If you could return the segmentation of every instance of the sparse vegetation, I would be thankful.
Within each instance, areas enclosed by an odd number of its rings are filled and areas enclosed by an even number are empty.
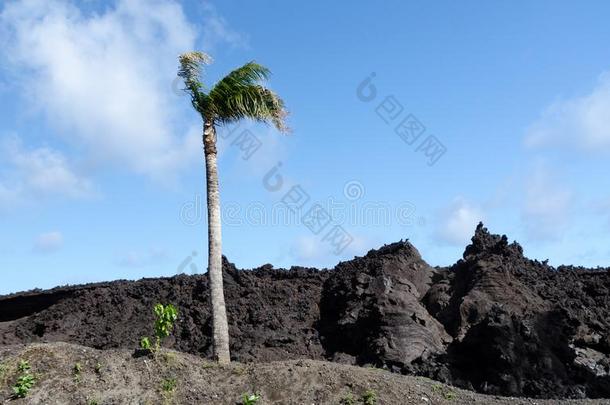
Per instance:
[[[140,341],[140,348],[144,350],[149,350],[151,349],[151,345],[150,340],[148,337],[142,337]]]
[[[30,373],[31,367],[28,361],[21,360],[18,365],[17,369],[21,373],[18,378],[17,381],[13,387],[13,393],[16,398],[25,398],[35,383],[35,377]]]
[[[175,366],[178,362],[176,354],[172,352],[164,352],[161,357],[164,363],[169,366]]]
[[[100,375],[101,373],[102,368],[102,364],[99,362],[98,361],[95,365],[94,370],[96,374]]]
[[[21,373],[25,373],[30,371],[31,367],[28,361],[24,360],[20,360],[20,361],[18,364],[18,371]]]
[[[361,400],[364,405],[376,405],[377,403],[377,395],[375,391],[368,389],[362,396]]]
[[[96,399],[89,399],[87,403],[87,405],[99,405],[99,401]]]
[[[3,385],[4,385],[6,376],[8,373],[8,365],[4,363],[0,363],[0,384]]]
[[[457,395],[454,391],[448,390],[443,394],[444,398],[450,401],[454,399],[456,399]]]
[[[173,393],[176,389],[177,385],[177,381],[176,378],[167,378],[162,381],[161,387],[164,392],[169,393]]]
[[[349,393],[340,400],[340,405],[354,405],[356,404],[356,400],[353,394]]]
[[[155,345],[154,350],[151,347],[150,339],[147,337],[142,337],[140,341],[140,347],[145,350],[152,350],[155,352],[159,351],[163,339],[169,337],[174,328],[174,324],[178,318],[178,310],[172,304],[164,305],[159,303],[154,306],[153,311],[156,317],[154,326],[155,338]]]
[[[447,400],[451,401],[457,397],[457,395],[454,391],[449,388],[444,387],[442,384],[436,383],[431,386],[431,388],[432,392],[437,393],[441,395]]]
[[[239,376],[243,375],[245,374],[247,370],[245,366],[244,365],[240,365],[235,367],[232,369],[232,374]]]
[[[246,394],[248,393],[242,395],[242,405],[252,405],[257,404],[260,399],[261,399],[260,395],[254,394]]]
[[[216,367],[216,363],[205,361],[204,362],[202,366],[202,367],[205,371],[205,369],[210,369]]]
[[[73,371],[74,381],[77,382],[77,383],[81,381],[81,379],[82,365],[78,362],[76,363],[75,363],[73,367]]]

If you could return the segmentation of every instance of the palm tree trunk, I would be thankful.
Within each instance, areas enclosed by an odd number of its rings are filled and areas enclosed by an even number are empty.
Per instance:
[[[228,364],[230,360],[228,324],[223,288],[221,228],[219,184],[218,180],[217,165],[216,133],[213,120],[205,120],[203,138],[206,167],[207,193],[208,221],[208,242],[209,248],[208,273],[211,289],[211,300],[213,316],[213,337],[214,355],[219,364]]]

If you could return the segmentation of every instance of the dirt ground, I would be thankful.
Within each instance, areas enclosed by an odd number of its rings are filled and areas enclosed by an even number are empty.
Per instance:
[[[378,404],[560,404],[610,404],[610,400],[542,400],[522,398],[506,398],[482,395],[448,386],[423,377],[405,376],[373,368],[365,368],[311,360],[299,360],[264,363],[233,363],[227,366],[220,366],[196,356],[164,349],[155,356],[134,357],[135,352],[123,349],[99,350],[65,343],[8,346],[0,348],[0,363],[3,371],[0,375],[0,400],[13,404],[77,405],[146,404],[241,404],[243,394],[258,394],[261,398],[256,404],[350,404],[348,398],[353,398],[353,404]],[[25,399],[11,399],[12,387],[18,376],[18,363],[23,360],[28,361],[31,367],[30,373],[36,377],[36,383]]]

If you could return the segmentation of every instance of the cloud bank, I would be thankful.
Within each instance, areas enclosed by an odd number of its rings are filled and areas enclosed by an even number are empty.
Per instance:
[[[573,147],[585,151],[610,151],[610,73],[601,74],[596,87],[589,94],[576,98],[560,100],[547,107],[538,120],[528,128],[525,140],[525,145],[530,147],[553,146]]]
[[[195,48],[196,31],[186,19],[180,4],[169,0],[121,0],[99,13],[86,13],[69,2],[54,0],[24,0],[6,4],[0,15],[2,42],[6,52],[6,63],[14,76],[24,100],[48,119],[62,139],[87,151],[89,158],[99,162],[117,164],[134,172],[165,182],[200,155],[199,137],[180,125],[176,95],[171,90],[171,84],[176,75],[177,57],[181,52]]]

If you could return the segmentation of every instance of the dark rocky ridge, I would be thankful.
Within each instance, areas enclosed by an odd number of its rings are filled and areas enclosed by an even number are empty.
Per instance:
[[[461,261],[448,268],[431,268],[409,242],[399,242],[371,251],[365,256],[341,263],[333,270],[294,268],[287,270],[274,269],[269,265],[249,271],[238,270],[227,260],[224,264],[233,358],[242,361],[263,361],[308,358],[382,367],[398,372],[419,374],[486,393],[553,398],[610,397],[610,269],[556,268],[525,258],[518,243],[509,244],[505,236],[492,235],[480,224]],[[66,341],[98,348],[124,347],[135,348],[141,336],[150,334],[153,303],[170,302],[178,305],[181,315],[175,336],[169,344],[181,351],[211,356],[210,313],[207,297],[208,282],[206,276],[182,276],[166,279],[147,279],[134,282],[121,281],[30,292],[0,297],[0,344],[46,341]]]

